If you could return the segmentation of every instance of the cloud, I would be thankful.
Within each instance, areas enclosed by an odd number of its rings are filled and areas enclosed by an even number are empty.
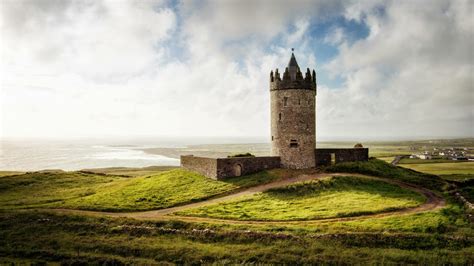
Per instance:
[[[325,42],[332,45],[340,45],[344,40],[345,42],[345,36],[344,29],[340,27],[334,27],[330,32],[324,39],[324,43]]]
[[[295,47],[299,66],[317,68],[318,74],[338,76],[342,82],[336,86],[320,82],[318,94],[318,138],[358,138],[384,136],[437,135],[473,135],[472,86],[472,19],[469,13],[473,5],[468,1],[436,1],[429,4],[417,2],[341,1],[230,1],[107,1],[5,0],[0,7],[2,40],[0,69],[2,76],[0,95],[0,137],[52,137],[169,135],[174,136],[269,136],[269,91],[268,76],[271,69],[284,67],[289,59],[289,48]],[[346,24],[352,21],[367,26],[369,34],[355,38]],[[323,50],[315,50],[315,44],[323,44],[335,50],[328,62],[321,59],[326,57]],[[316,36],[315,31],[328,32],[326,36]]]
[[[159,2],[103,1],[62,1],[47,0],[43,1],[5,1],[2,5],[2,33],[5,43],[2,49],[2,58],[7,69],[9,65],[21,66],[40,65],[45,71],[56,72],[69,72],[76,73],[90,79],[100,79],[104,81],[109,81],[117,77],[136,75],[159,60],[163,52],[159,45],[163,41],[170,37],[170,33],[175,26],[175,15],[169,8],[161,7]],[[155,10],[156,5],[161,8]]]
[[[327,131],[322,133],[329,135],[334,126],[331,122],[330,117],[344,117],[345,125],[350,128],[367,127],[365,135],[369,138],[376,136],[402,136],[407,138],[413,135],[432,136],[473,136],[474,132],[472,107],[474,102],[473,87],[474,81],[473,68],[473,26],[473,20],[466,10],[472,10],[472,1],[435,1],[427,5],[421,2],[400,1],[402,2],[390,2],[381,10],[379,5],[371,3],[364,7],[359,3],[347,10],[360,10],[356,16],[366,23],[370,30],[369,36],[350,45],[343,41],[339,46],[340,52],[326,67],[331,73],[340,75],[346,80],[345,89],[338,91],[322,91],[322,104],[333,103],[332,99],[339,98],[344,100],[344,105],[338,101],[337,108],[325,109],[323,106],[320,120]],[[354,13],[350,13],[349,19],[354,17]],[[369,126],[375,130],[369,130]]]

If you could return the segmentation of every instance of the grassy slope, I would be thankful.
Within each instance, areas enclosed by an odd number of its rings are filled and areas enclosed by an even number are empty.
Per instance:
[[[438,175],[445,180],[453,181],[464,182],[469,180],[474,179],[474,174],[446,174],[442,175]]]
[[[7,176],[17,175],[24,174],[24,172],[14,171],[0,171],[0,177]]]
[[[165,171],[167,171],[179,168],[174,166],[151,166],[149,167],[136,168],[122,167],[113,167],[103,168],[85,169],[81,172],[87,172],[99,174],[116,175],[135,177],[138,176],[153,175]]]
[[[10,209],[43,207],[62,208],[72,208],[117,211],[140,210],[158,209],[199,200],[242,187],[251,186],[280,178],[286,172],[282,170],[276,170],[255,174],[251,176],[230,179],[226,181],[215,181],[198,174],[181,169],[176,169],[149,176],[128,177],[77,172],[40,173],[38,172],[2,178],[0,185],[0,209]]]
[[[252,186],[257,184],[267,182],[279,178],[276,174],[274,175],[269,172],[263,172],[250,176],[231,179],[224,181],[215,181],[196,173],[181,169],[175,169],[158,175],[134,178],[115,185],[102,188],[98,193],[89,196],[76,199],[65,203],[68,208],[91,209],[116,211],[123,210],[143,210],[164,208],[190,202],[197,201],[242,187]]]
[[[41,207],[48,207],[60,204],[71,199],[82,197],[95,193],[96,189],[112,184],[119,183],[127,179],[127,178],[115,176],[107,176],[75,172],[34,172],[21,175],[2,177],[0,184],[0,209],[7,209]]]
[[[403,234],[344,233],[315,235],[306,232],[292,233],[281,232],[277,234],[255,230],[245,231],[178,222],[149,222],[124,219],[119,219],[53,215],[33,212],[0,213],[0,263],[15,262],[19,258],[26,262],[57,261],[68,264],[154,264],[166,262],[182,264],[198,263],[209,264],[261,263],[278,264],[338,264],[350,262],[354,264],[423,264],[427,265],[442,264],[469,264],[474,262],[473,240],[459,233],[454,237],[448,235],[411,233]]]
[[[400,167],[394,166],[378,159],[371,159],[367,162],[353,162],[336,164],[325,169],[329,172],[335,172],[358,173],[394,179],[409,183],[411,183],[426,187],[435,190],[442,191],[446,187],[447,183],[442,179],[434,175],[421,173]]]
[[[474,255],[472,226],[467,222],[459,208],[448,207],[440,211],[347,222],[285,225],[252,225],[208,224],[173,222],[150,222],[111,218],[100,218],[43,214],[33,210],[11,213],[0,211],[0,264],[9,262],[58,261],[65,263],[99,264],[110,263],[150,264],[159,262],[188,263],[194,262],[209,263],[282,263],[291,264],[295,262],[311,264],[338,264],[350,262],[354,264],[446,264],[474,264]],[[64,197],[83,191],[76,187],[89,186],[93,189],[108,184],[107,179],[115,179],[110,182],[123,182],[131,179],[122,177],[88,175],[70,180],[66,177],[59,178],[55,181],[35,174],[27,178],[21,175],[12,183],[13,178],[7,177],[0,182],[0,204],[3,209],[5,192],[11,193],[8,184],[18,188],[14,202],[23,199],[35,202],[41,201],[41,194],[56,198],[58,193]],[[444,182],[429,175],[425,175],[401,168],[388,168],[375,160],[366,163],[344,166],[345,170],[383,176],[421,184],[437,189],[444,186]],[[27,184],[33,181],[41,184]],[[68,191],[63,193],[59,187]],[[324,234],[314,236],[315,232]],[[272,174],[281,176],[281,172]]]
[[[177,213],[183,215],[198,216],[229,219],[250,220],[298,220],[354,216],[364,214],[417,206],[425,200],[424,196],[381,181],[357,177],[342,177],[338,176],[327,179],[295,184],[282,188],[274,189],[255,195],[213,205],[189,210]]]
[[[387,157],[377,157],[377,159],[384,161],[388,163],[391,163],[395,158],[394,156],[391,156]]]

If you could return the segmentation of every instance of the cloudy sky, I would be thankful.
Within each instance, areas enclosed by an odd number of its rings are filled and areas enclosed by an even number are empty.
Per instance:
[[[473,1],[331,1],[255,1],[251,0],[219,1],[19,0],[0,0],[1,53],[0,68],[1,83],[0,98],[0,137],[28,138],[33,137],[56,138],[140,136],[269,136],[269,73],[271,69],[286,67],[293,46],[300,67],[316,68],[318,76],[317,115],[318,139],[396,138],[474,136],[474,90],[473,55],[474,39]]]

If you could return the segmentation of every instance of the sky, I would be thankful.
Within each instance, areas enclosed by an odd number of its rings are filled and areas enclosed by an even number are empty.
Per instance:
[[[300,67],[315,69],[317,73],[317,140],[348,139],[405,139],[429,137],[474,137],[474,35],[473,0],[340,1],[336,0],[306,1],[263,0],[192,1],[48,0],[0,0],[0,79],[0,138],[70,138],[142,136],[238,136],[270,136],[269,73],[273,68],[285,69],[293,47]]]

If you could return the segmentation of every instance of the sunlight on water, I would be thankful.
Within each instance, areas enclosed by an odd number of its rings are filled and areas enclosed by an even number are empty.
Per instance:
[[[178,166],[180,162],[178,155],[170,156],[170,153],[163,153],[160,151],[150,151],[150,149],[158,148],[171,149],[181,149],[185,154],[196,153],[194,145],[187,148],[190,145],[225,143],[250,143],[262,142],[262,139],[242,138],[163,138],[158,140],[154,139],[138,139],[100,140],[96,139],[92,140],[57,141],[31,140],[26,141],[14,140],[0,140],[0,170],[33,171],[48,169],[77,170],[89,168],[118,167],[174,166]]]
[[[162,155],[146,153],[140,149],[148,147],[146,146],[131,145],[123,146],[93,145],[85,143],[63,142],[22,142],[4,141],[1,146],[0,153],[0,170],[7,170],[30,171],[49,169],[78,170],[86,168],[117,167],[138,167],[171,165],[174,166],[179,165],[179,159],[166,157]]]

